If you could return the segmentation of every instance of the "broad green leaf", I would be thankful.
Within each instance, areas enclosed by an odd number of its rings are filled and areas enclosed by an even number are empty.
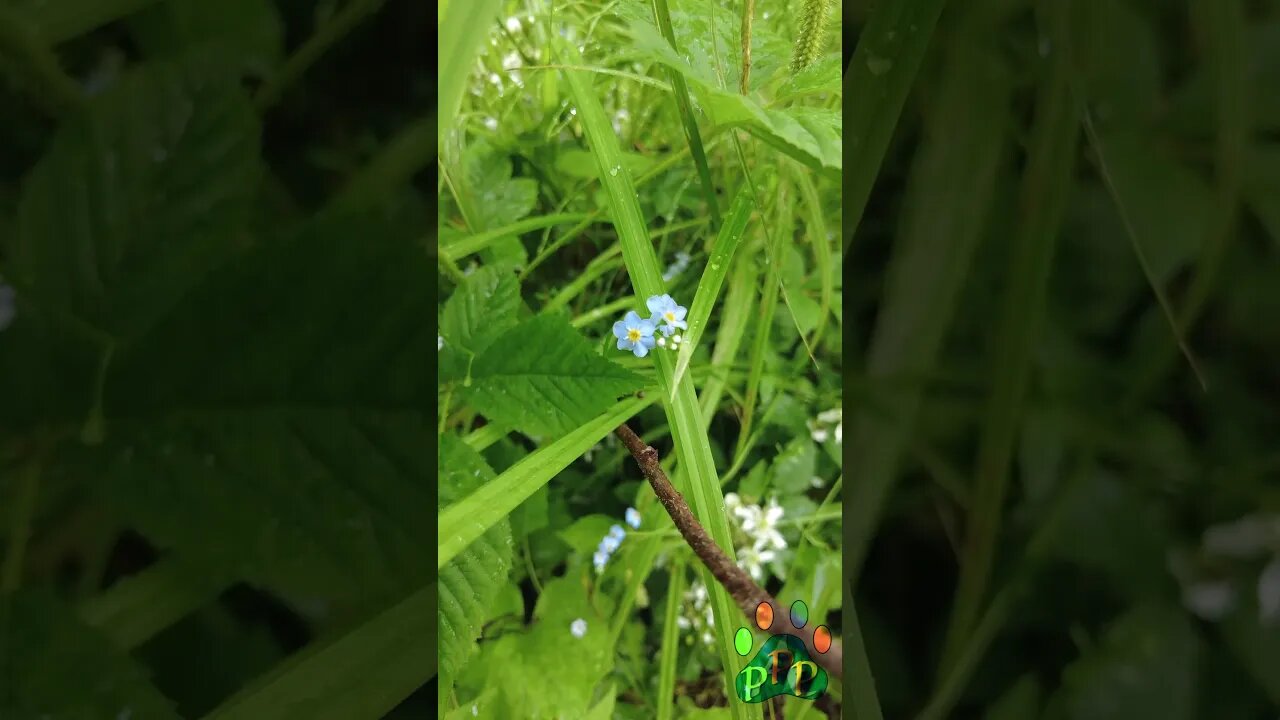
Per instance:
[[[271,0],[224,0],[216,4],[197,0],[168,0],[134,16],[129,24],[142,51],[149,57],[173,55],[199,43],[211,43],[225,50],[230,61],[254,75],[263,77],[274,71],[284,56],[284,30],[279,12]]]
[[[639,389],[643,384],[640,376],[597,354],[591,345],[560,315],[540,315],[525,321],[508,330],[491,343],[473,362],[467,396],[471,404],[488,418],[509,425],[526,434],[541,437],[556,437],[579,427],[610,407],[621,396]]]
[[[474,651],[477,638],[511,566],[512,547],[509,523],[504,518],[494,524],[446,565],[440,568],[440,616],[439,651],[444,682],[448,684]],[[440,481],[438,507],[443,510],[493,480],[493,472],[479,455],[451,433],[441,436],[438,470]]]
[[[655,398],[650,391],[641,398],[629,398],[617,403],[605,413],[531,454],[471,494],[439,512],[438,545],[438,567],[443,567],[469,545],[609,433],[653,402]]]
[[[792,440],[775,459],[771,470],[772,478],[771,487],[773,492],[789,495],[803,492],[807,490],[814,475],[817,457],[816,449],[810,438],[803,435]]]
[[[58,44],[157,4],[162,0],[64,0],[57,2],[46,0],[16,0],[13,4],[44,40],[52,44]]]
[[[0,596],[0,637],[4,638],[0,653],[0,691],[4,717],[23,718],[59,717],[92,720],[116,720],[121,717],[179,719],[168,699],[152,686],[141,668],[106,637],[85,625],[52,594],[32,591]]]
[[[176,413],[167,417],[112,423],[109,440],[101,446],[76,453],[63,469],[91,479],[99,497],[153,542],[212,573],[226,572],[269,586],[364,604],[397,595],[431,580],[431,569],[423,548],[430,547],[430,534],[422,522],[433,484],[432,452],[421,440],[433,429],[421,414],[327,409],[263,409]]]
[[[1137,606],[1113,623],[1099,643],[1064,670],[1061,688],[1050,701],[1050,713],[1056,712],[1067,720],[1189,720],[1195,716],[1199,640],[1189,619],[1180,610],[1159,606]]]
[[[114,361],[108,383],[106,400],[109,436],[112,416],[162,416],[173,411],[232,407],[254,409],[303,405],[334,409],[428,410],[439,386],[429,370],[439,350],[428,323],[436,308],[436,290],[421,280],[434,270],[419,245],[421,216],[410,207],[401,212],[322,214],[281,238],[266,238],[254,251],[223,268],[187,296],[171,315]]]
[[[611,671],[613,644],[607,631],[613,602],[600,593],[590,599],[578,578],[560,577],[546,583],[539,597],[532,624],[526,633],[506,633],[487,646],[479,661],[486,665],[488,686],[499,686],[503,710],[494,717],[563,718],[587,718],[596,687]],[[572,634],[571,627],[576,620],[584,620],[587,629],[580,638]],[[554,677],[548,676],[548,668],[555,668]]]
[[[483,267],[465,278],[445,305],[440,322],[439,335],[443,340],[443,346],[440,350],[439,378],[441,382],[465,377],[471,360],[489,346],[496,338],[516,324],[520,303],[520,288],[512,270],[499,265]]]
[[[684,341],[679,351],[673,381],[677,386],[687,369],[695,348],[702,338],[735,253],[742,241],[747,223],[754,209],[752,194],[745,185],[735,199],[727,217],[719,232],[686,318],[688,327],[684,334]]]
[[[59,129],[50,149],[25,180],[19,207],[18,231],[11,244],[10,280],[42,307],[68,315],[106,335],[125,337],[137,334],[171,307],[209,271],[226,261],[244,241],[240,234],[248,219],[260,175],[258,119],[234,74],[226,72],[213,54],[190,54],[180,63],[155,63],[132,72],[105,93],[90,100],[87,109]]]
[[[591,514],[579,518],[569,527],[557,532],[557,536],[565,542],[576,552],[590,555],[594,551],[613,525],[621,525],[620,519],[601,514]]]
[[[437,658],[434,641],[437,600],[437,586],[433,583],[409,595],[361,625],[327,643],[309,648],[206,716],[206,720],[257,720],[264,717],[285,720],[378,720],[435,675]]]

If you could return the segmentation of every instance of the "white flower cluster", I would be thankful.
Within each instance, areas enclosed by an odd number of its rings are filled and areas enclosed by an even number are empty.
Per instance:
[[[807,422],[812,438],[816,443],[825,443],[830,438],[834,438],[837,445],[842,445],[842,407],[821,412],[813,419]]]
[[[779,530],[779,525],[784,515],[784,509],[771,497],[765,506],[744,503],[736,493],[727,493],[724,498],[725,505],[735,529],[737,563],[758,583],[763,583],[765,576],[765,566],[777,559],[777,553],[787,548],[787,542]],[[696,579],[684,594],[685,606],[682,613],[677,619],[679,629],[693,632],[685,638],[688,643],[696,635],[707,645],[714,644],[714,617],[706,586]]]
[[[1259,618],[1264,625],[1280,624],[1280,515],[1254,514],[1231,522],[1210,527],[1204,533],[1200,550],[1202,559],[1215,563],[1267,561],[1258,575],[1256,589]],[[1183,601],[1188,610],[1209,621],[1221,620],[1236,608],[1238,588],[1228,578],[1212,577],[1199,569],[1186,557],[1175,557],[1172,564],[1174,573],[1182,585]]]
[[[686,606],[683,614],[677,617],[677,625],[680,630],[685,631],[690,630],[695,631],[685,637],[686,643],[691,643],[695,633],[705,645],[711,645],[715,642],[712,630],[714,626],[714,616],[706,586],[702,582],[695,580],[684,594]]]
[[[724,498],[725,506],[738,531],[740,538],[745,539],[745,543],[740,543],[737,549],[737,562],[757,583],[764,580],[764,565],[777,559],[777,552],[786,549],[788,543],[777,528],[785,512],[772,497],[765,506],[744,503],[736,493],[727,493]]]

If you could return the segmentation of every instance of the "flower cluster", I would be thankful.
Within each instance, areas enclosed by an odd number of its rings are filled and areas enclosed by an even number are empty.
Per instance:
[[[1184,605],[1192,612],[1208,621],[1218,621],[1230,614],[1237,607],[1238,587],[1227,575],[1239,576],[1235,570],[1246,570],[1250,577],[1261,561],[1266,562],[1258,572],[1255,591],[1260,623],[1264,625],[1280,624],[1280,515],[1257,515],[1245,516],[1233,522],[1210,527],[1205,531],[1199,552],[1193,557],[1182,555],[1172,557],[1172,570],[1182,585]]]
[[[744,503],[736,493],[727,493],[724,499],[726,508],[745,542],[737,550],[737,563],[758,582],[763,582],[765,565],[776,560],[778,552],[787,548],[787,542],[778,529],[785,510],[772,497],[765,506]]]
[[[833,437],[837,445],[842,445],[842,407],[820,412],[814,419],[806,421],[813,440],[818,443],[825,443],[829,439]]]
[[[649,319],[644,319],[634,311],[629,311],[623,319],[615,323],[613,329],[618,349],[633,352],[636,357],[645,357],[654,346],[676,348],[683,340],[678,331],[687,328],[686,318],[687,310],[668,295],[652,296],[645,302],[651,315]]]
[[[626,535],[625,529],[619,525],[611,525],[610,530],[601,540],[593,557],[593,564],[597,573],[602,573],[612,555],[620,546]],[[625,522],[633,528],[637,529],[640,527],[641,519],[639,512],[633,508],[628,508],[625,514]]]
[[[706,587],[701,581],[695,580],[684,594],[684,599],[687,605],[686,612],[677,618],[677,627],[682,630],[694,630],[705,645],[711,645],[715,642],[712,632],[714,625],[714,615],[709,599],[709,594]],[[692,643],[692,635],[687,635],[685,643]]]
[[[0,281],[0,331],[6,329],[12,321],[15,315],[14,301],[15,295],[14,289],[10,286]]]

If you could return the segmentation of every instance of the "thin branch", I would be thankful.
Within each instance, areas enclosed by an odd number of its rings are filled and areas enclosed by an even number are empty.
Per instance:
[[[818,653],[813,644],[813,631],[807,632],[791,623],[789,608],[785,608],[765,590],[755,583],[748,573],[736,565],[710,537],[692,513],[681,494],[674,488],[661,467],[656,449],[648,445],[624,423],[616,429],[615,433],[635,459],[661,503],[688,544],[703,563],[731,596],[745,615],[754,622],[758,605],[764,601],[772,607],[775,624],[782,622],[781,633],[793,635],[803,641],[811,657],[834,678],[842,678],[842,647],[834,637],[827,653]]]

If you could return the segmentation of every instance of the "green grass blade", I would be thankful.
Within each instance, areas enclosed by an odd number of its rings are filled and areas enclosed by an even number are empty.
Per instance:
[[[758,290],[759,271],[754,257],[747,253],[739,253],[736,258],[736,266],[729,284],[720,325],[718,329],[710,364],[711,375],[704,384],[699,399],[705,425],[709,425],[717,410],[727,386],[727,375],[745,335],[753,311]]]
[[[240,694],[206,716],[206,720],[258,720],[265,717],[283,720],[374,720],[383,717],[436,673],[437,664],[435,636],[437,617],[437,584],[432,583],[366,623],[327,645],[310,650],[289,661],[259,684]]]
[[[1249,150],[1252,121],[1251,117],[1248,60],[1250,49],[1242,4],[1236,0],[1196,0],[1191,7],[1207,29],[1207,54],[1210,68],[1216,78],[1217,143],[1215,163],[1216,202],[1194,276],[1178,315],[1178,327],[1184,332],[1190,331],[1200,316],[1219,279],[1221,265],[1234,230],[1242,192],[1244,163]],[[1126,399],[1128,408],[1136,406],[1165,378],[1177,359],[1177,345],[1165,343],[1153,347]]]
[[[122,649],[134,649],[214,598],[229,584],[207,574],[184,572],[171,560],[162,560],[149,568],[117,582],[105,591],[86,600],[79,607],[79,614],[86,623],[103,631]]]
[[[623,165],[617,139],[592,84],[591,74],[567,69],[564,75],[578,109],[578,115],[599,168],[623,251],[624,258],[637,300],[636,307],[642,307],[645,298],[666,293],[657,256],[649,238],[629,171]],[[668,398],[674,385],[677,391],[665,407],[679,463],[688,482],[682,490],[691,500],[691,509],[716,543],[733,559],[734,551],[713,458],[703,427],[701,414],[692,384],[687,381],[675,386],[673,363],[669,353],[657,352],[652,356]],[[717,647],[726,673],[731,676],[737,672],[738,657],[732,645],[732,627],[741,622],[741,613],[729,595],[708,572],[703,577],[710,591],[714,617],[719,628]],[[734,718],[759,717],[759,708],[733,700],[729,706]],[[561,46],[571,65],[579,65],[576,50],[566,44]]]
[[[738,441],[734,458],[741,457],[746,449],[746,442],[751,433],[766,355],[770,347],[770,336],[779,295],[781,263],[777,261],[782,255],[784,232],[779,230],[767,234],[764,256],[767,268],[762,296],[756,320],[749,361],[749,368]],[[785,191],[785,184],[780,178],[777,196],[779,213],[789,214],[788,198]],[[779,223],[785,229],[790,227],[789,219],[785,226]]]
[[[824,216],[824,211],[816,187],[807,173],[799,172],[793,175],[798,190],[806,211],[805,217],[808,228],[808,234],[813,243],[816,270],[819,274],[821,283],[820,290],[818,322],[808,343],[812,351],[816,352],[818,344],[827,325],[827,318],[830,313],[834,294],[834,271],[836,266]]]
[[[688,88],[683,75],[673,68],[668,68],[674,96],[688,145],[695,163],[714,226],[719,227],[721,221],[715,191],[705,153],[693,110]],[[676,52],[681,52],[676,43],[666,0],[652,0],[656,20],[661,33]]]
[[[440,256],[454,262],[485,249],[503,238],[542,229],[564,223],[584,221],[589,219],[588,215],[580,213],[559,213],[527,218],[506,226],[473,234],[455,241],[438,250]]]
[[[744,186],[737,195],[730,209],[728,219],[721,227],[696,292],[687,317],[687,328],[678,355],[673,383],[678,385],[688,366],[695,348],[700,341],[729,269],[732,259],[744,236],[747,224],[754,208],[754,203],[750,189]]]
[[[667,595],[660,657],[658,689],[654,704],[658,711],[657,720],[671,720],[676,701],[674,694],[677,661],[679,650],[679,634],[677,621],[682,603],[685,577],[685,568],[683,559],[677,558],[672,560],[669,574],[670,578]]]
[[[645,398],[630,398],[622,401],[606,413],[524,458],[471,495],[440,512],[438,531],[438,568],[442,568],[473,541],[506,516],[551,479],[617,427],[654,402],[654,393],[645,393]]]
[[[1008,74],[981,40],[983,30],[974,30],[958,36],[946,58],[942,92],[930,118],[926,139],[913,162],[901,230],[891,258],[882,305],[868,353],[867,380],[892,385],[894,377],[923,378],[932,376],[938,352],[953,316],[955,300],[965,278],[994,192],[998,163],[1004,145],[1010,93]],[[851,584],[855,584],[880,518],[880,513],[897,477],[898,464],[911,436],[911,429],[924,392],[918,383],[896,391],[882,406],[893,409],[891,416],[868,409],[856,414],[849,449],[853,464],[845,517],[843,547]]]
[[[450,2],[442,12],[438,30],[438,140],[444,137],[458,116],[464,91],[490,27],[496,20],[501,3],[497,0],[474,0],[470,2]]]
[[[878,4],[861,36],[844,78],[845,119],[844,137],[850,146],[851,160],[843,185],[842,206],[845,213],[843,228],[842,249],[846,252],[860,221],[872,188],[910,89],[925,55],[945,0],[920,0],[916,2],[883,2]]]
[[[847,657],[849,691],[845,700],[854,707],[853,717],[859,720],[882,720],[882,714],[872,671],[866,652],[862,632],[855,610],[849,602],[843,614],[845,618],[853,620],[846,630],[848,640],[845,646]]]
[[[1053,257],[1073,183],[1080,128],[1070,89],[1070,64],[1065,52],[1067,23],[1065,3],[1055,5],[1048,32],[1059,52],[1054,55],[1047,81],[1039,97],[1028,160],[1021,193],[1019,228],[1014,236],[1008,272],[1006,296],[996,336],[990,391],[978,451],[973,505],[968,512],[968,532],[962,556],[960,578],[950,627],[944,647],[942,670],[943,677],[968,636],[986,598],[989,579],[995,556],[1017,430],[1032,370],[1032,363],[1046,300]]]

